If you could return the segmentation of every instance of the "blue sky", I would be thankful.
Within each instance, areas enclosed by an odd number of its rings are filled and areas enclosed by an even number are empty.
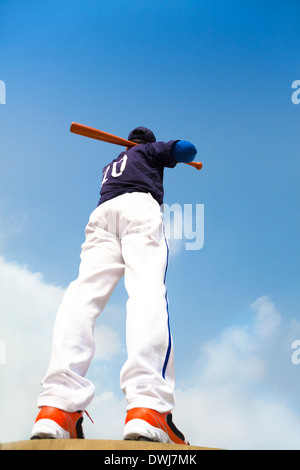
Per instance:
[[[268,421],[271,429],[298,420],[300,412],[300,403],[295,391],[299,383],[300,368],[291,363],[292,341],[300,339],[299,316],[299,140],[300,107],[292,103],[292,82],[299,79],[299,3],[293,1],[175,0],[139,2],[135,0],[21,1],[0,1],[0,79],[6,84],[6,105],[0,105],[0,253],[2,261],[2,285],[8,285],[2,296],[0,340],[6,343],[7,359],[0,372],[14,388],[13,371],[31,370],[35,340],[44,322],[29,314],[30,321],[23,325],[27,310],[44,310],[43,296],[54,296],[59,304],[61,294],[78,272],[80,248],[89,214],[97,205],[102,169],[121,149],[114,146],[73,135],[69,131],[71,122],[76,121],[125,137],[134,126],[143,125],[152,128],[159,140],[180,139],[190,140],[198,149],[197,159],[203,161],[203,170],[198,172],[184,165],[165,172],[165,202],[169,204],[205,204],[205,244],[200,251],[186,251],[183,244],[172,253],[167,281],[175,349],[179,403],[175,413],[184,415],[187,395],[210,424],[196,431],[192,423],[183,423],[193,435],[194,443],[236,447],[265,445],[251,440],[258,425],[243,423],[244,435],[236,417],[244,416],[246,404],[259,399],[263,409],[280,404],[281,422]],[[126,293],[121,282],[99,324],[98,338],[113,338],[116,349],[107,344],[89,372],[97,383],[96,416],[103,402],[111,399],[117,410],[123,406],[118,389],[118,373],[125,356],[124,331]],[[252,375],[237,374],[233,381],[241,390],[241,407],[237,408],[234,390],[224,403],[227,413],[217,421],[210,412],[208,386],[221,376],[214,392],[233,384],[227,361],[237,365],[237,370],[256,370]],[[25,349],[32,352],[16,358],[17,339],[25,329],[28,333]],[[43,341],[51,341],[51,330],[57,307],[53,300],[48,329],[41,334]],[[44,373],[48,359],[47,349],[28,388]],[[266,446],[287,446],[280,431]],[[227,423],[232,422],[231,442],[225,437],[220,421]],[[257,329],[267,317],[269,326],[261,329],[269,334],[267,342]],[[11,429],[2,439],[27,438]],[[89,435],[106,436],[105,431],[98,428]],[[262,416],[258,405],[250,416]],[[24,390],[28,403],[36,399]],[[32,287],[31,297],[22,282]],[[118,424],[110,432],[114,438]],[[17,296],[21,308],[15,306]]]

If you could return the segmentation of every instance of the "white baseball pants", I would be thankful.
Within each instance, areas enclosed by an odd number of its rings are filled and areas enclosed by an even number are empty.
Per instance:
[[[149,193],[126,193],[102,204],[91,214],[86,230],[86,239],[82,246],[81,261],[78,278],[69,285],[58,312],[55,324],[50,365],[42,384],[42,391],[38,398],[38,407],[47,406],[55,407],[71,412],[86,409],[94,395],[95,389],[93,384],[85,378],[95,351],[94,330],[96,319],[104,308],[120,278],[124,275],[125,285],[128,294],[126,328],[126,338],[128,357],[121,371],[120,384],[128,403],[127,409],[138,407],[151,408],[163,413],[173,410],[174,404],[174,367],[172,341],[169,324],[168,302],[165,281],[168,259],[168,248],[163,229],[162,215],[159,205]]]

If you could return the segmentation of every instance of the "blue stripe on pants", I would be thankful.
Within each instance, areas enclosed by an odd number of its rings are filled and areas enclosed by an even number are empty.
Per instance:
[[[162,375],[165,380],[166,369],[168,364],[168,363],[170,355],[172,343],[170,327],[169,308],[167,294],[167,289],[166,292],[165,296],[168,319],[168,346],[166,355],[162,371]],[[168,267],[169,253],[169,249],[165,234],[164,232],[164,236],[167,249],[167,260],[164,278],[164,283],[166,287],[166,276]]]

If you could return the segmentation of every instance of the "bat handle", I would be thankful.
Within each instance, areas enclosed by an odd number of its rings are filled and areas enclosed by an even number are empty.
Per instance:
[[[203,165],[202,166],[202,162],[191,162],[187,163],[184,163],[191,166],[197,169],[197,170],[201,170]]]

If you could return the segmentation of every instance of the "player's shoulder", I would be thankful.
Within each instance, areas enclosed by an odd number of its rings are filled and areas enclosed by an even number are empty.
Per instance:
[[[169,140],[171,141],[163,141],[153,142],[142,144],[140,144],[131,148],[130,151],[137,152],[139,152],[151,154],[164,152],[169,151],[171,151],[173,144],[177,141],[173,140]]]
[[[172,140],[167,142],[161,141],[157,142],[153,142],[145,144],[141,144],[138,146],[134,147],[135,154],[144,157],[144,159],[148,161],[151,166],[156,166],[160,168],[166,166],[172,168],[176,166],[176,162],[173,157],[172,150],[175,140]]]

